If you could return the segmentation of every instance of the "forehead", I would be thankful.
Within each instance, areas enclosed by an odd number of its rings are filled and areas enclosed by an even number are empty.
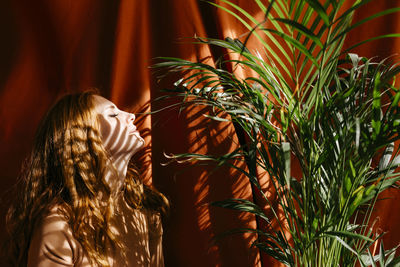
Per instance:
[[[114,103],[107,99],[101,96],[97,95],[93,95],[93,99],[94,109],[98,112],[96,113],[100,113],[102,112],[108,108],[115,108],[116,106]]]

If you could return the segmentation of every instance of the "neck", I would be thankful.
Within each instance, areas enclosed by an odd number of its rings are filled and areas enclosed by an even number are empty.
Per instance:
[[[121,189],[124,183],[126,176],[128,166],[130,159],[132,155],[124,153],[122,153],[118,155],[114,155],[111,157],[111,161],[114,167],[115,168],[106,168],[105,179],[108,184],[111,188],[112,194],[117,194]]]

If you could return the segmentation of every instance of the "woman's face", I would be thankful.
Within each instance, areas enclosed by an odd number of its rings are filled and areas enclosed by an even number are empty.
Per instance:
[[[135,125],[133,123],[135,119],[135,115],[118,109],[114,103],[98,95],[93,95],[95,110],[98,115],[101,137],[105,148],[114,158],[128,154],[132,155],[140,149],[144,145],[144,141],[137,130]]]

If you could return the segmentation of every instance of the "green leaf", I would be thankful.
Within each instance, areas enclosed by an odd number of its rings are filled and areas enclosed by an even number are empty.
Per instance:
[[[382,35],[375,37],[364,40],[351,46],[347,48],[342,51],[342,54],[347,54],[348,52],[353,50],[353,49],[358,47],[362,45],[376,40],[390,38],[399,38],[400,36],[400,34],[396,33],[391,33],[393,34],[388,34]]]
[[[290,147],[290,143],[286,142],[282,142],[282,148],[284,164],[284,174],[286,182],[286,186],[287,184],[290,189],[291,171],[291,154],[290,156],[291,151]]]
[[[385,266],[388,267],[400,267],[400,257],[397,257],[387,265]]]
[[[397,8],[387,9],[383,11],[373,14],[373,15],[358,21],[345,29],[341,30],[331,41],[332,43],[336,41],[346,35],[352,30],[369,21],[377,18],[383,16],[393,13],[399,12],[400,8],[398,6]],[[343,54],[347,54],[348,52],[349,51],[358,46],[364,43],[383,38],[392,37],[396,37],[392,35],[394,34],[391,34],[387,35],[383,35],[371,38],[371,39],[364,40],[348,49],[344,50]],[[343,17],[338,18],[338,21],[342,20],[352,12],[355,10],[351,9],[350,8],[349,13],[347,12],[343,13]],[[363,1],[362,5],[369,1]],[[360,7],[361,5],[357,5],[357,7]],[[330,45],[330,43],[327,44]]]
[[[248,212],[254,214],[259,217],[270,223],[270,219],[265,215],[261,208],[252,202],[248,200],[242,199],[225,199],[227,200],[211,202],[211,205],[214,206],[231,209],[240,211],[244,212]]]
[[[265,48],[267,48],[269,53],[273,56],[274,59],[285,72],[286,74],[290,75],[290,72],[286,65],[282,60],[280,56],[279,56],[275,53],[274,49],[271,49],[269,44],[256,32],[252,32]],[[248,30],[252,31],[253,27],[248,24],[244,19],[234,12],[222,6],[212,2],[209,2],[210,4],[215,6],[225,11],[234,17],[242,23]],[[272,35],[268,35],[269,36],[273,44],[276,45],[284,57],[285,58],[290,62],[290,57],[288,53],[284,50],[282,46]],[[227,2],[229,1],[223,0]]]
[[[397,106],[399,102],[400,98],[400,90],[398,91],[397,91],[394,97],[393,101],[391,105],[391,108],[393,108]]]
[[[352,248],[342,239],[338,236],[336,235],[331,236],[333,237],[337,240],[346,248],[354,254],[358,256],[359,256],[359,253],[357,252]]]
[[[373,257],[369,248],[368,250],[368,255],[369,255],[371,259],[373,259],[371,262],[372,267],[377,267],[375,263],[376,261],[374,257],[374,255]]]
[[[363,187],[359,187],[361,188],[357,189],[358,191],[354,200],[353,199],[351,203],[350,201],[350,206],[347,215],[348,217],[351,216],[361,203],[363,199],[363,195],[365,188]]]
[[[356,173],[355,169],[351,160],[349,158],[349,164],[351,171],[353,179],[354,178],[356,177]]]
[[[225,122],[230,122],[230,120],[216,116],[206,115],[208,114],[203,114],[204,117],[209,118],[216,121]]]
[[[289,19],[281,18],[275,18],[274,20],[287,24],[294,28],[298,31],[302,33],[307,37],[314,41],[318,46],[322,48],[323,46],[322,41],[321,43],[320,37],[317,36],[311,31],[303,25],[295,21]]]
[[[380,133],[381,127],[381,99],[380,84],[381,86],[380,78],[380,74],[379,72],[375,75],[373,93],[373,98],[372,107],[373,117],[371,123],[371,125],[374,131],[373,132],[373,137],[375,140]]]
[[[374,242],[375,241],[367,236],[366,236],[352,232],[346,231],[328,231],[324,233],[326,234],[334,237],[339,236],[344,237],[352,239],[353,238],[363,240],[370,242]]]
[[[290,36],[285,33],[280,32],[273,29],[263,28],[261,29],[268,32],[271,32],[279,36],[292,45],[301,51],[304,56],[308,59],[316,66],[318,66],[318,64],[317,60],[309,51],[304,45],[297,40]]]
[[[329,17],[326,12],[323,6],[320,4],[318,0],[306,0],[306,1],[316,12],[321,18],[324,21],[325,25],[329,26],[330,25],[330,21]]]
[[[384,247],[383,242],[380,242],[379,259],[380,266],[385,266],[385,251]]]
[[[365,253],[360,256],[360,260],[364,267],[365,266],[376,266],[375,263],[378,260],[379,256],[380,255],[372,256],[372,255],[369,249],[368,248],[367,253]]]
[[[282,252],[278,247],[278,249],[270,247],[271,246],[266,245],[266,242],[257,242],[252,245],[258,248],[262,251],[271,256],[275,259],[279,261],[279,262],[288,266],[292,266],[292,262],[294,262],[289,258],[290,254],[288,256],[287,254]]]
[[[349,194],[352,187],[352,182],[351,178],[347,175],[346,174],[344,181],[346,191],[347,195],[346,193],[347,196]]]
[[[368,187],[367,188],[365,191],[365,196],[369,196],[373,191],[376,187],[376,185],[374,184],[372,185],[371,185]]]

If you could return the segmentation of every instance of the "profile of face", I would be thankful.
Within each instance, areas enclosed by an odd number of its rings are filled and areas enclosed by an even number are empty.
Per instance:
[[[137,152],[144,144],[144,140],[140,135],[134,123],[135,119],[135,115],[121,110],[112,102],[98,95],[93,95],[93,99],[95,111],[97,114],[100,130],[101,138],[103,142],[103,146],[107,150],[111,157],[115,159],[122,156],[130,156]]]

